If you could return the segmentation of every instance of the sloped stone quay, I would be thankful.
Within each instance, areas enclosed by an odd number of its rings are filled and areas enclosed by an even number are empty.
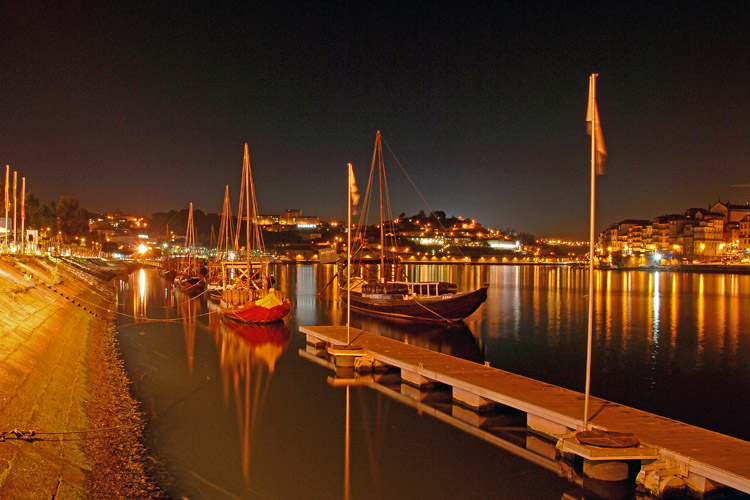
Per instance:
[[[128,270],[123,264],[108,264],[99,260],[4,256],[0,260],[0,426],[0,498],[29,499],[56,499],[167,498],[149,477],[153,462],[148,458],[140,440],[144,424],[135,401],[130,397],[128,380],[119,355],[112,310],[112,277]]]

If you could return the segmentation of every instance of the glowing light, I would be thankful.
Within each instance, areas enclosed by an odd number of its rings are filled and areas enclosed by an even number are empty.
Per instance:
[[[144,244],[142,244],[138,246],[138,249],[139,253],[144,254],[148,249],[148,247]]]
[[[144,269],[141,269],[139,273],[139,297],[142,302],[145,298],[146,294],[146,283],[147,285],[146,277]]]

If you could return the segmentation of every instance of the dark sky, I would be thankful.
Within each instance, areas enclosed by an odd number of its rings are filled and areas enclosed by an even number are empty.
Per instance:
[[[0,161],[27,178],[27,185],[43,203],[65,194],[75,196],[91,211],[121,210],[141,214],[184,208],[191,202],[204,211],[221,211],[224,187],[228,183],[236,211],[244,143],[248,141],[260,212],[277,214],[291,207],[327,220],[346,218],[346,162],[352,162],[363,190],[378,128],[433,210],[476,219],[488,227],[525,231],[539,236],[588,237],[590,143],[584,129],[589,73],[598,72],[598,104],[609,155],[606,174],[597,178],[597,230],[624,218],[650,218],[721,200],[744,203],[750,199],[750,187],[750,20],[748,2],[454,2],[180,2],[67,2],[38,4],[3,0],[0,27]],[[389,155],[389,185],[394,213],[428,210]]]

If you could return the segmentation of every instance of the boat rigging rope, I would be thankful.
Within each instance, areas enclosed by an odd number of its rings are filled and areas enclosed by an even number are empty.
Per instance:
[[[432,310],[423,304],[418,301],[416,297],[411,298],[415,303],[419,305],[428,311],[434,314],[440,318],[444,321],[451,323],[452,323],[452,321],[442,316],[438,313]]]
[[[440,226],[444,232],[447,232],[445,228],[437,217],[434,211],[425,198],[419,190],[416,185],[406,171],[398,158],[392,150],[386,140],[382,140],[384,141],[387,148],[406,177],[407,179],[420,197],[432,214],[435,215],[435,219]],[[462,257],[465,257],[459,246],[455,246],[458,250]]]
[[[333,282],[337,277],[338,276],[338,272],[336,272],[326,285],[318,292],[317,292],[316,296],[320,296],[322,292],[326,290]]]
[[[358,339],[364,332],[364,330],[363,330],[348,343],[345,347],[348,347],[352,345],[356,339]]]

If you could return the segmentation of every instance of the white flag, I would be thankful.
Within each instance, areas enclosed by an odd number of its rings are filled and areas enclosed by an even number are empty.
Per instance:
[[[356,207],[359,201],[360,197],[356,183],[352,165],[351,163],[348,163],[349,171],[349,190],[350,202],[352,210],[352,214],[357,214]]]
[[[587,121],[587,131],[588,135],[593,135],[595,151],[595,156],[596,174],[604,174],[604,164],[607,157],[607,153],[600,122],[595,96],[595,75],[590,75],[590,87],[586,121]]]

